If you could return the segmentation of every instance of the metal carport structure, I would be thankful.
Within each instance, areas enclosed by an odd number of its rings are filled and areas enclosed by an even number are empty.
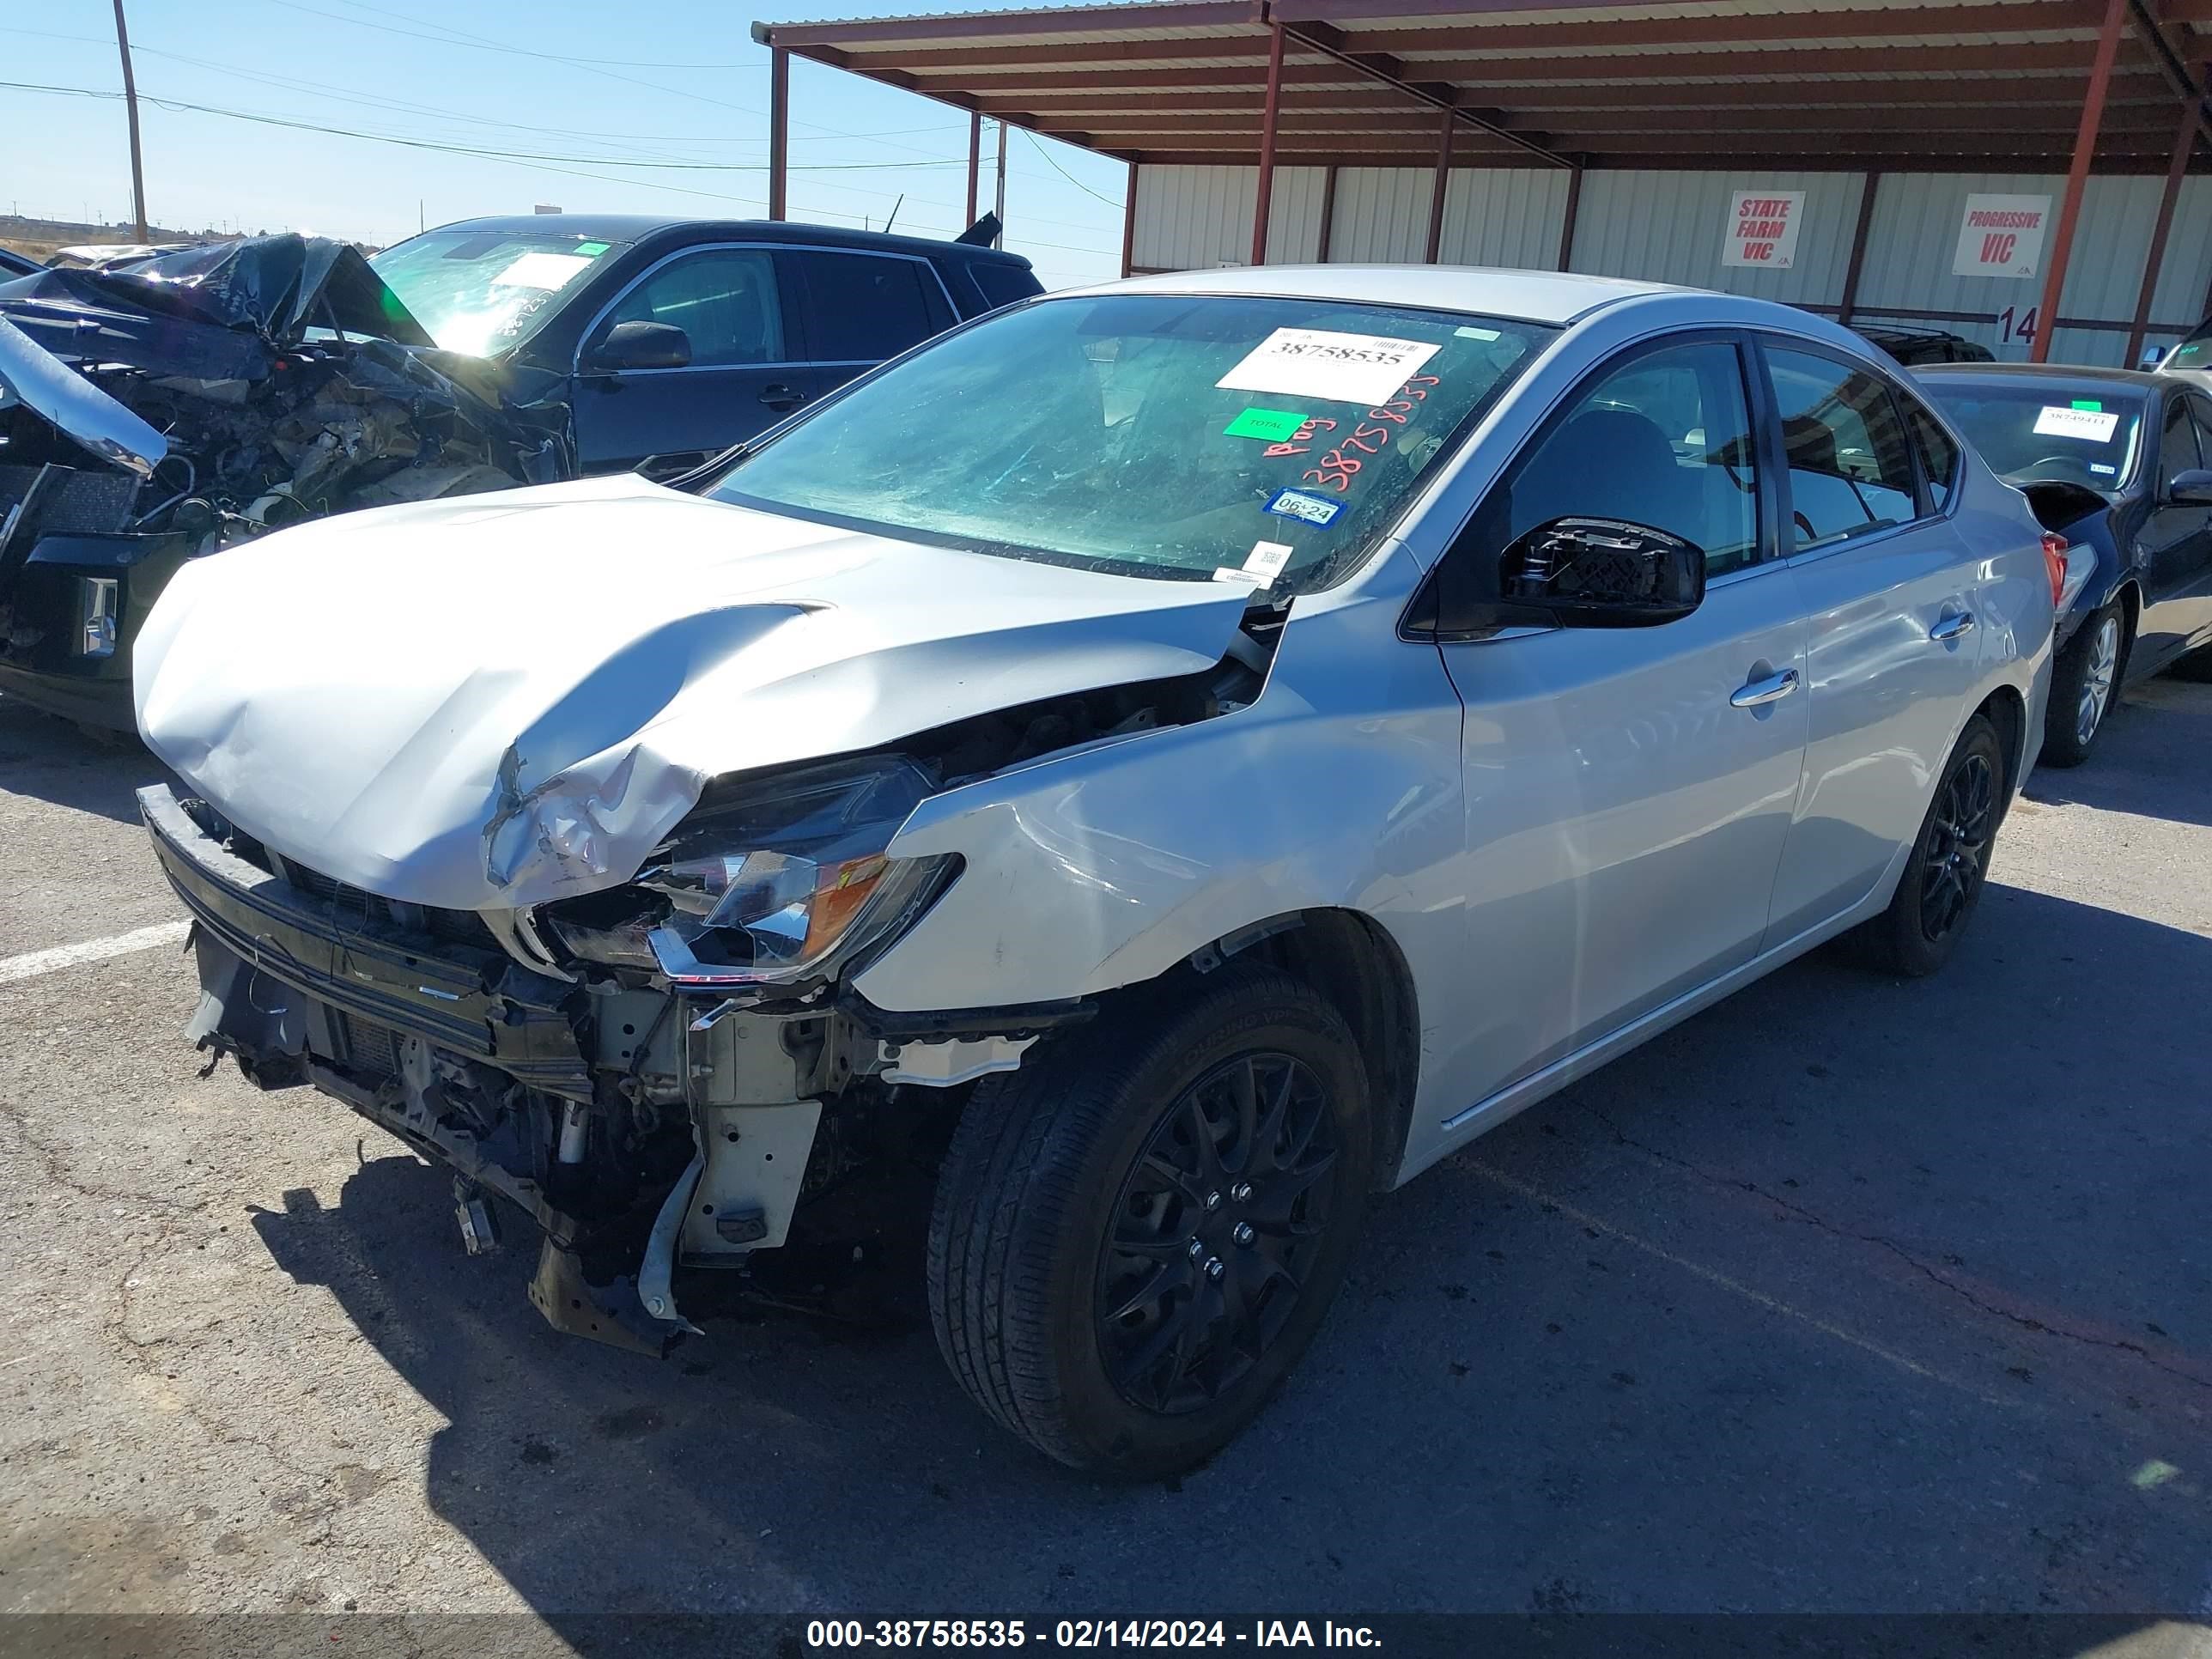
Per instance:
[[[1164,262],[1140,258],[1139,196],[1205,174],[1220,198],[1200,209],[1218,221],[1229,205],[1249,230],[1249,262],[1340,252],[1340,187],[1382,175],[1403,222],[1413,214],[1412,179],[1426,181],[1420,256],[1440,258],[1457,179],[1510,180],[1540,196],[1548,247],[1518,234],[1504,262],[1589,268],[1575,257],[1592,180],[1613,198],[1687,191],[1690,179],[1851,179],[1822,209],[1833,222],[1826,288],[1815,295],[1755,288],[1826,313],[1979,322],[1986,311],[1874,302],[1864,290],[1880,221],[1936,214],[1913,197],[1929,178],[2051,179],[2057,207],[2027,314],[2056,321],[2033,331],[2033,356],[2043,361],[2061,327],[2126,334],[2131,362],[2145,333],[2190,327],[2207,308],[2203,279],[2185,295],[2160,293],[2178,212],[2212,262],[2212,198],[2183,207],[2189,163],[2212,131],[2203,91],[2209,0],[1172,0],[1143,3],[754,27],[772,53],[771,216],[782,216],[792,53],[969,111],[971,218],[985,115],[1129,162],[1123,270]],[[2118,258],[2129,246],[2132,313],[2059,315],[2070,274]],[[2104,234],[2074,258],[2091,186],[2140,179],[2125,191],[2126,239]],[[1285,246],[1283,179],[1297,170],[1300,234],[1313,251]]]

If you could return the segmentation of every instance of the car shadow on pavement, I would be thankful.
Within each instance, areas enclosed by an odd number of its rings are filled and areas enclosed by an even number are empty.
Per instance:
[[[2082,805],[2101,810],[2201,825],[2212,825],[2212,770],[2204,762],[2212,752],[2212,684],[2195,683],[2167,674],[2130,686],[2108,717],[2089,758],[2077,769],[2039,768],[2031,776],[2026,793],[2039,803]]]
[[[2203,1478],[2212,1474],[2212,1304],[2201,1218],[2212,1158],[2201,1084],[2212,1063],[2212,939],[2021,890],[1992,886],[1957,957],[1936,979],[1908,984],[1862,973],[1825,951],[1769,978],[1498,1130],[1375,1207],[1351,1282],[1305,1364],[1265,1418],[1207,1468],[1169,1485],[1119,1488],[1067,1475],[994,1430],[955,1389],[908,1295],[872,1326],[775,1315],[722,1322],[661,1364],[552,1334],[523,1299],[537,1245],[512,1217],[506,1253],[461,1255],[445,1174],[403,1154],[367,1158],[330,1203],[301,1190],[255,1223],[277,1264],[298,1282],[325,1285],[397,1373],[447,1419],[424,1454],[428,1502],[557,1631],[611,1613],[753,1610],[1072,1616],[1195,1610],[2185,1611],[2203,1595]],[[919,1286],[919,1239],[908,1237],[887,1268]]]
[[[132,734],[91,731],[0,696],[0,789],[132,824],[140,822],[135,792],[146,785],[169,781],[170,774]]]

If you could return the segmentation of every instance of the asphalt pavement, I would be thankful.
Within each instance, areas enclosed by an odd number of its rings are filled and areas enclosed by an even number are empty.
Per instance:
[[[954,1387],[910,1294],[860,1323],[781,1314],[723,1322],[662,1364],[555,1335],[523,1299],[533,1251],[464,1255],[444,1174],[310,1090],[262,1095],[179,1040],[196,988],[131,798],[158,769],[141,750],[90,748],[73,728],[0,704],[0,1611],[511,1612],[551,1640],[592,1614],[724,1610],[1061,1615],[1245,1611],[2072,1612],[2212,1619],[2212,685],[2160,680],[2130,693],[2088,767],[2040,775],[2009,823],[1972,936],[1936,980],[1896,983],[1824,952],[1780,972],[1500,1129],[1377,1206],[1346,1291],[1293,1384],[1255,1429],[1201,1471],[1164,1486],[1112,1487],[1073,1478],[994,1431]],[[920,1254],[894,1217],[886,1282],[912,1289]]]

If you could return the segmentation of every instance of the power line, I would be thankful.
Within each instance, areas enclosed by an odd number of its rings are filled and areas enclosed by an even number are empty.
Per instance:
[[[593,69],[612,65],[619,67],[707,70],[722,72],[759,69],[759,63],[743,64],[624,60],[590,58],[540,51],[500,42],[422,19],[409,18],[443,33],[434,35],[321,10],[293,0],[270,0],[271,3],[335,21],[446,45],[459,45]],[[375,10],[386,16],[404,15],[362,5],[359,9]]]
[[[1125,203],[1107,197],[1076,179],[1063,167],[1035,135],[1024,128],[1019,128],[1032,147],[1066,182],[1109,206],[1121,210]]]
[[[522,161],[620,165],[661,171],[766,173],[768,162],[659,161],[605,156],[547,155],[463,144],[422,137],[377,133],[197,103],[192,101],[141,94],[143,100],[172,111],[190,111],[270,125],[451,154]],[[791,172],[872,171],[957,167],[965,164],[959,161],[919,161],[795,164]],[[118,100],[124,94],[105,89],[2,81],[0,87],[18,90]]]

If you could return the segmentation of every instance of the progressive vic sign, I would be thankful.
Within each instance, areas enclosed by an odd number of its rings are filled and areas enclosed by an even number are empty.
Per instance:
[[[2051,198],[2043,195],[1969,194],[1966,200],[1954,256],[1954,274],[1964,276],[2031,277],[2038,274]]]
[[[1732,198],[1728,234],[1721,260],[1724,266],[1786,270],[1792,265],[1805,198],[1804,191],[1739,191]]]

